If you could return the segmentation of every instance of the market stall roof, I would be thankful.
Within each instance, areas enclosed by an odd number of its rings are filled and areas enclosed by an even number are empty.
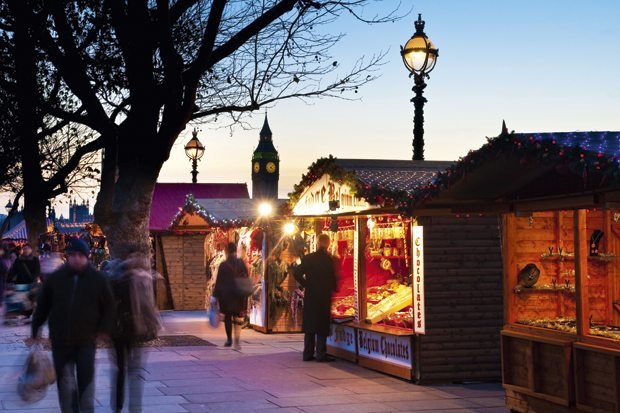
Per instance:
[[[15,241],[22,240],[28,240],[28,234],[25,220],[23,219],[13,227],[2,235],[2,239]],[[51,225],[51,220],[47,218],[46,223],[49,229]]]
[[[380,188],[393,192],[404,191],[408,193],[412,193],[422,187],[433,181],[437,176],[438,172],[445,171],[454,162],[446,161],[426,161],[359,159],[335,159],[335,164],[341,168],[348,171],[354,172],[359,181],[364,184],[371,187]]]
[[[375,159],[338,159],[331,156],[319,159],[310,166],[307,173],[302,176],[302,180],[290,195],[290,206],[295,215],[308,215],[350,213],[357,210],[380,209],[389,206],[405,212],[410,201],[417,192],[432,183],[439,172],[446,170],[454,162],[446,161],[379,160]],[[328,201],[337,200],[341,205],[337,208],[328,208]]]
[[[584,208],[600,206],[612,206],[620,201],[620,132],[519,133],[509,133],[505,129],[498,137],[491,139],[479,149],[471,152],[444,172],[440,173],[428,187],[416,193],[412,207],[416,214],[424,211],[467,212],[489,212],[528,211],[545,209]]]
[[[193,215],[201,218],[201,224],[206,224],[212,227],[224,227],[249,225],[257,220],[259,206],[263,201],[255,199],[228,198],[206,199],[196,199],[192,194],[188,194],[186,198],[185,205],[177,213],[169,224],[169,228],[172,229],[182,226],[191,226],[196,223],[185,218],[189,215]],[[274,211],[287,202],[287,200],[271,200]]]
[[[249,199],[249,194],[246,183],[199,183],[195,184],[185,183],[157,183],[154,190],[149,226],[149,231],[165,231],[169,229],[171,222],[180,208],[184,205],[187,194],[194,194],[196,198],[205,199],[219,198],[238,199]]]

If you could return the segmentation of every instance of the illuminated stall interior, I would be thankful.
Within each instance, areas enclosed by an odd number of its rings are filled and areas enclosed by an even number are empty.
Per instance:
[[[505,315],[502,337],[502,367],[507,406],[511,411],[525,413],[620,412],[620,319],[620,249],[620,132],[529,133],[511,134],[504,128],[502,134],[461,160],[438,178],[433,186],[426,191],[421,207],[429,213],[443,211],[495,212],[502,215]]]
[[[424,216],[411,208],[419,193],[433,182],[439,172],[447,169],[453,163],[433,161],[361,160],[321,158],[311,166],[291,196],[292,213],[306,235],[309,252],[313,249],[313,237],[320,232],[330,234],[332,254],[336,257],[339,274],[338,290],[332,297],[332,334],[328,339],[328,353],[384,373],[419,382],[446,382],[470,380],[497,380],[500,375],[499,333],[502,318],[501,261],[497,216]]]

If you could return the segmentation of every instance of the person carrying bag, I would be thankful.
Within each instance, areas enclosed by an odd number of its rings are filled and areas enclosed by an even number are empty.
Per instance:
[[[236,256],[236,245],[233,243],[229,243],[227,249],[227,259],[219,266],[213,296],[218,301],[220,312],[224,314],[224,321],[227,338],[225,346],[229,347],[233,345],[236,350],[240,349],[240,334],[241,326],[247,307],[247,298],[252,292],[252,284],[249,278],[247,268],[244,262]],[[233,324],[234,326],[234,338],[233,335]]]

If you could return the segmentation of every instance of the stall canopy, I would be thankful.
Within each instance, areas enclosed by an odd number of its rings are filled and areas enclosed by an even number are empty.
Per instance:
[[[294,186],[294,190],[290,195],[290,204],[295,216],[315,216],[319,215],[360,213],[372,209],[391,209],[406,212],[414,200],[417,192],[426,189],[436,178],[439,172],[446,170],[453,163],[444,161],[377,160],[365,159],[338,159],[331,156],[322,158],[311,165],[307,173],[303,175],[300,183]]]
[[[617,207],[620,200],[620,132],[521,133],[509,133],[505,130],[478,150],[473,151],[440,174],[425,188],[415,194],[411,206],[415,213],[435,213],[498,212],[525,212],[544,209],[563,209],[594,207]]]
[[[26,221],[22,219],[22,220],[18,222],[15,226],[8,231],[3,234],[2,239],[8,240],[19,241],[23,241],[28,240],[28,234],[26,225]],[[46,222],[48,229],[52,227],[52,221],[49,219],[47,219]]]
[[[168,229],[178,230],[184,228],[198,230],[213,227],[239,227],[251,225],[257,218],[260,201],[255,199],[233,198],[203,199],[196,199],[193,194],[187,194],[184,206],[173,217]],[[287,200],[272,200],[274,210],[276,210]]]
[[[195,198],[202,199],[224,198],[225,199],[248,199],[249,195],[247,187],[247,184],[229,183],[209,183],[199,184],[177,183],[157,183],[154,190],[152,204],[149,226],[149,231],[167,231],[170,227],[172,221],[179,210],[185,203],[187,194],[193,194]]]

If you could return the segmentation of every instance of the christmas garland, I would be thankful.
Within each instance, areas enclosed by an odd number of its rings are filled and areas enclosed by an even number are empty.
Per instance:
[[[335,156],[330,155],[326,158],[321,158],[311,164],[306,174],[302,175],[302,179],[300,183],[295,185],[293,192],[289,193],[289,209],[292,210],[305,190],[324,175],[327,174],[331,177],[332,181],[349,186],[353,195],[357,196],[364,199],[371,204],[394,207],[398,208],[402,214],[410,215],[410,209],[412,197],[408,191],[402,190],[395,191],[386,189],[384,186],[370,185],[359,179],[354,171],[347,170],[337,165]]]
[[[517,157],[525,168],[531,163],[550,163],[565,167],[572,173],[584,179],[584,188],[588,187],[591,174],[601,178],[597,184],[598,188],[620,186],[620,154],[601,151],[596,151],[580,146],[581,141],[586,134],[575,133],[572,138],[561,143],[550,134],[550,138],[543,139],[536,135],[523,135],[512,132],[502,134],[494,138],[489,138],[486,144],[476,151],[472,151],[444,172],[439,173],[434,182],[416,193],[411,199],[411,207],[420,205],[451,187],[481,165],[490,160],[502,157]],[[594,186],[595,182],[590,182],[590,186]]]
[[[223,229],[248,226],[252,225],[252,221],[245,219],[218,219],[207,211],[199,204],[191,193],[186,196],[186,202],[184,206],[174,217],[170,225],[170,228],[175,228],[183,225],[180,223],[186,214],[192,214],[200,216],[202,218],[212,227],[225,228]]]
[[[326,158],[320,158],[309,166],[307,173],[302,175],[302,178],[299,184],[294,185],[293,191],[289,195],[289,200],[288,204],[291,211],[305,190],[324,175],[329,174],[332,180],[341,184],[346,184],[354,191],[357,189],[359,181],[354,172],[348,171],[340,167],[336,163],[336,158],[330,155]]]

